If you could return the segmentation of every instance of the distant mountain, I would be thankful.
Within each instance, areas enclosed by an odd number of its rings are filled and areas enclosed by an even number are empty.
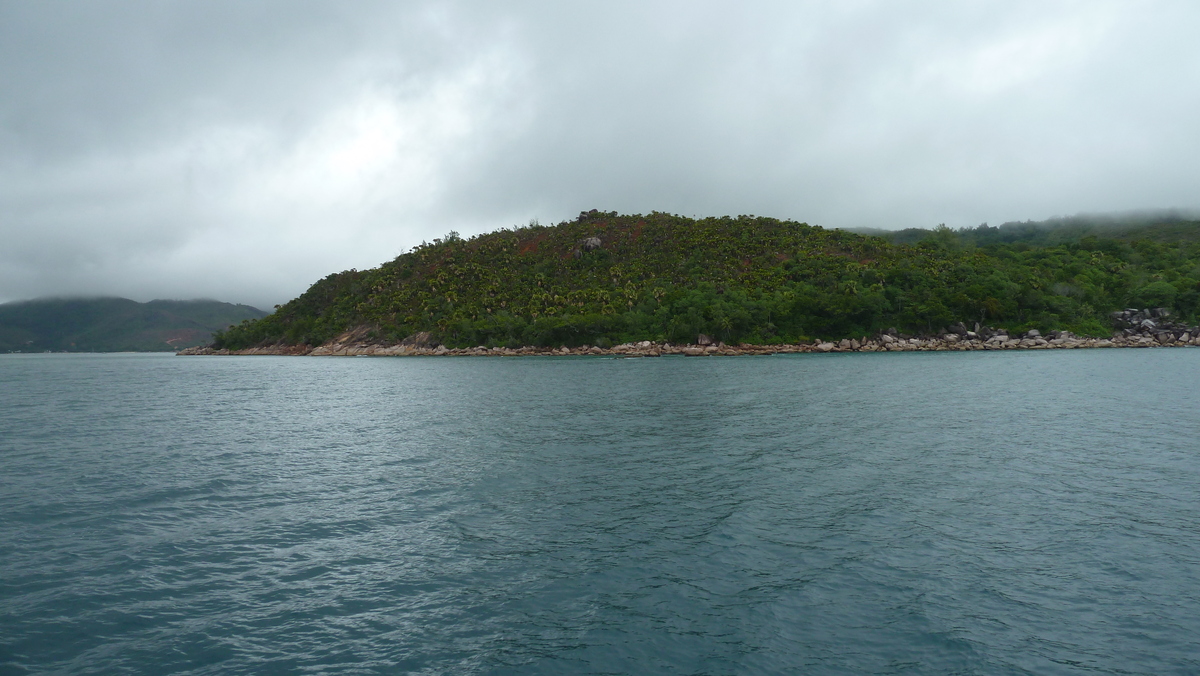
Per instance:
[[[58,351],[88,352],[145,351],[170,351],[209,343],[214,332],[241,322],[264,317],[268,314],[251,306],[207,300],[178,301],[157,299],[143,304],[126,298],[50,298],[0,304],[0,351],[29,352]]]
[[[948,232],[959,245],[983,247],[994,245],[1023,244],[1042,247],[1078,243],[1088,238],[1127,241],[1150,241],[1164,243],[1194,243],[1200,240],[1200,213],[1176,210],[1162,210],[1119,214],[1083,214],[1040,221],[1008,222],[997,226],[982,225],[949,230],[941,226],[933,229],[913,228],[890,230],[871,228],[846,228],[850,232],[883,238],[894,244],[915,244],[929,240],[936,241],[945,239]]]

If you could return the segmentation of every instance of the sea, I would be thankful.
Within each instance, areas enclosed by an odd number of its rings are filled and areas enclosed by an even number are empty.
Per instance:
[[[182,357],[139,354],[0,355],[0,674],[1200,674],[1200,349],[1172,349],[626,358],[591,357],[435,358]]]

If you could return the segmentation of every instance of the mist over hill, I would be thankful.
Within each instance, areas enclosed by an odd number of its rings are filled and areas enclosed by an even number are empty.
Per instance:
[[[215,332],[245,320],[262,318],[268,314],[251,306],[208,300],[158,300],[142,303],[123,298],[102,297],[98,298],[49,298],[0,304],[0,351],[25,352],[61,351],[79,352],[148,351],[171,351],[208,343]]]
[[[1033,246],[1049,246],[1076,243],[1086,238],[1128,241],[1143,240],[1158,242],[1200,242],[1200,212],[1170,209],[1106,214],[1080,214],[1037,221],[1016,221],[994,226],[983,223],[978,226],[952,229],[941,226],[934,228],[908,228],[900,230],[888,230],[873,228],[846,228],[851,232],[883,238],[894,244],[915,244],[925,240],[946,240],[961,246],[983,246],[1020,243]]]

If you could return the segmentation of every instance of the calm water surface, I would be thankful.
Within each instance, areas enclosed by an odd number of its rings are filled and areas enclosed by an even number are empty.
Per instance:
[[[993,353],[866,354],[690,359],[185,358],[139,355],[6,355],[0,358],[0,673],[843,674],[1196,674],[1200,668],[1200,349]]]

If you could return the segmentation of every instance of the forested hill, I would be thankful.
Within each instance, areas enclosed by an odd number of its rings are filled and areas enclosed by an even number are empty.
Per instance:
[[[64,351],[169,351],[209,343],[215,331],[246,320],[264,317],[266,313],[250,306],[205,300],[183,301],[159,300],[142,303],[122,298],[59,298],[15,302],[0,305],[0,350],[18,352]]]
[[[236,349],[262,345],[319,345],[352,328],[387,343],[426,330],[449,347],[483,345],[601,345],[647,339],[689,343],[702,333],[724,341],[764,344],[869,335],[891,326],[910,333],[934,333],[955,322],[980,323],[1019,331],[1065,329],[1087,335],[1108,335],[1110,312],[1128,306],[1170,308],[1180,320],[1194,319],[1200,304],[1200,246],[1196,237],[1154,238],[1123,231],[1119,237],[1092,233],[1041,247],[1021,240],[975,245],[957,231],[940,228],[911,244],[895,244],[883,238],[767,218],[752,217],[691,219],[667,214],[631,215],[592,211],[555,226],[529,226],[462,239],[455,234],[418,247],[375,269],[331,274],[268,317],[244,323],[216,336],[215,347]],[[1179,228],[1194,235],[1200,223],[1180,223]]]
[[[1124,241],[1146,240],[1158,242],[1200,242],[1200,214],[1170,210],[1154,212],[1108,215],[1080,215],[1037,221],[1009,222],[996,226],[985,224],[952,230],[943,226],[934,229],[912,228],[893,231],[866,228],[850,230],[857,233],[881,237],[895,244],[914,244],[925,240],[952,235],[953,241],[960,246],[981,246],[1022,243],[1033,246],[1052,246],[1077,243],[1087,244],[1094,240],[1105,239]]]

